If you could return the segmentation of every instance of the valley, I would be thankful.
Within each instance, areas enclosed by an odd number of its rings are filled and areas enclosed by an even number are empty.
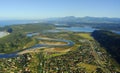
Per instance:
[[[0,41],[5,41],[1,43],[0,44],[1,47],[5,43],[9,46],[2,47],[4,48],[0,48],[1,52],[0,57],[0,72],[17,72],[24,73],[22,72],[39,73],[69,73],[73,72],[78,73],[101,73],[120,72],[119,67],[120,69],[120,66],[118,62],[112,57],[110,56],[111,54],[104,49],[106,47],[101,46],[100,43],[95,40],[94,37],[91,36],[92,32],[76,31],[77,32],[69,30],[71,31],[66,30],[57,32],[46,32],[46,30],[56,30],[54,25],[45,23],[36,23],[38,24],[16,25],[9,26],[9,28],[12,28],[13,32],[8,35],[4,37],[1,38]],[[17,44],[13,44],[12,41],[17,42]],[[8,48],[10,49],[8,50],[4,50]],[[8,68],[11,66],[13,68]],[[14,37],[18,37],[19,38],[14,38]],[[15,34],[18,33],[19,31],[19,34]],[[6,30],[6,28],[3,29]],[[21,46],[21,47],[19,46],[20,44]]]

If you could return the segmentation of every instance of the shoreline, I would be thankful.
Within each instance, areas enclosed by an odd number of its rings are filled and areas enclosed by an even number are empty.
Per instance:
[[[10,34],[11,33],[9,33],[5,31],[0,31],[0,38],[2,38]]]

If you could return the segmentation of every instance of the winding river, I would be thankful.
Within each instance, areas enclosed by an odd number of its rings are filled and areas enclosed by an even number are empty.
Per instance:
[[[48,40],[60,42],[64,42],[68,44],[57,45],[53,45],[45,44],[37,44],[29,48],[27,48],[22,51],[12,53],[8,54],[0,54],[0,58],[9,58],[16,57],[20,55],[22,55],[18,53],[23,52],[27,50],[36,49],[44,48],[48,47],[46,48],[53,47],[60,47],[71,46],[75,45],[73,44],[75,43],[69,40],[58,39],[44,38],[36,38],[39,40],[44,40],[42,41],[47,40]],[[26,53],[21,53],[24,54]]]

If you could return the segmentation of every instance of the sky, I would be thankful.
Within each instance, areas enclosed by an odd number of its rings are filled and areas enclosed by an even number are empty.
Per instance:
[[[120,18],[120,0],[0,0],[0,19],[39,19],[55,17],[60,17],[71,16],[82,17],[86,16],[101,17],[115,17]]]

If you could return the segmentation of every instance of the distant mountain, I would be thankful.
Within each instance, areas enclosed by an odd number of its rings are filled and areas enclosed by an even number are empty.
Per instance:
[[[115,18],[101,17],[88,17],[90,16],[82,17],[68,16],[66,17],[60,17],[48,18],[44,19],[32,20],[0,20],[0,27],[3,26],[17,24],[22,24],[35,23],[45,22],[54,23],[70,23],[68,24],[73,23],[120,23],[120,18]]]
[[[120,23],[120,18],[115,18],[101,17],[88,17],[90,16],[82,17],[78,17],[70,16],[66,16],[68,17],[64,17],[52,18],[44,19],[41,21],[52,22],[56,22],[60,23],[64,22],[62,23],[67,22],[74,22],[87,23]]]

